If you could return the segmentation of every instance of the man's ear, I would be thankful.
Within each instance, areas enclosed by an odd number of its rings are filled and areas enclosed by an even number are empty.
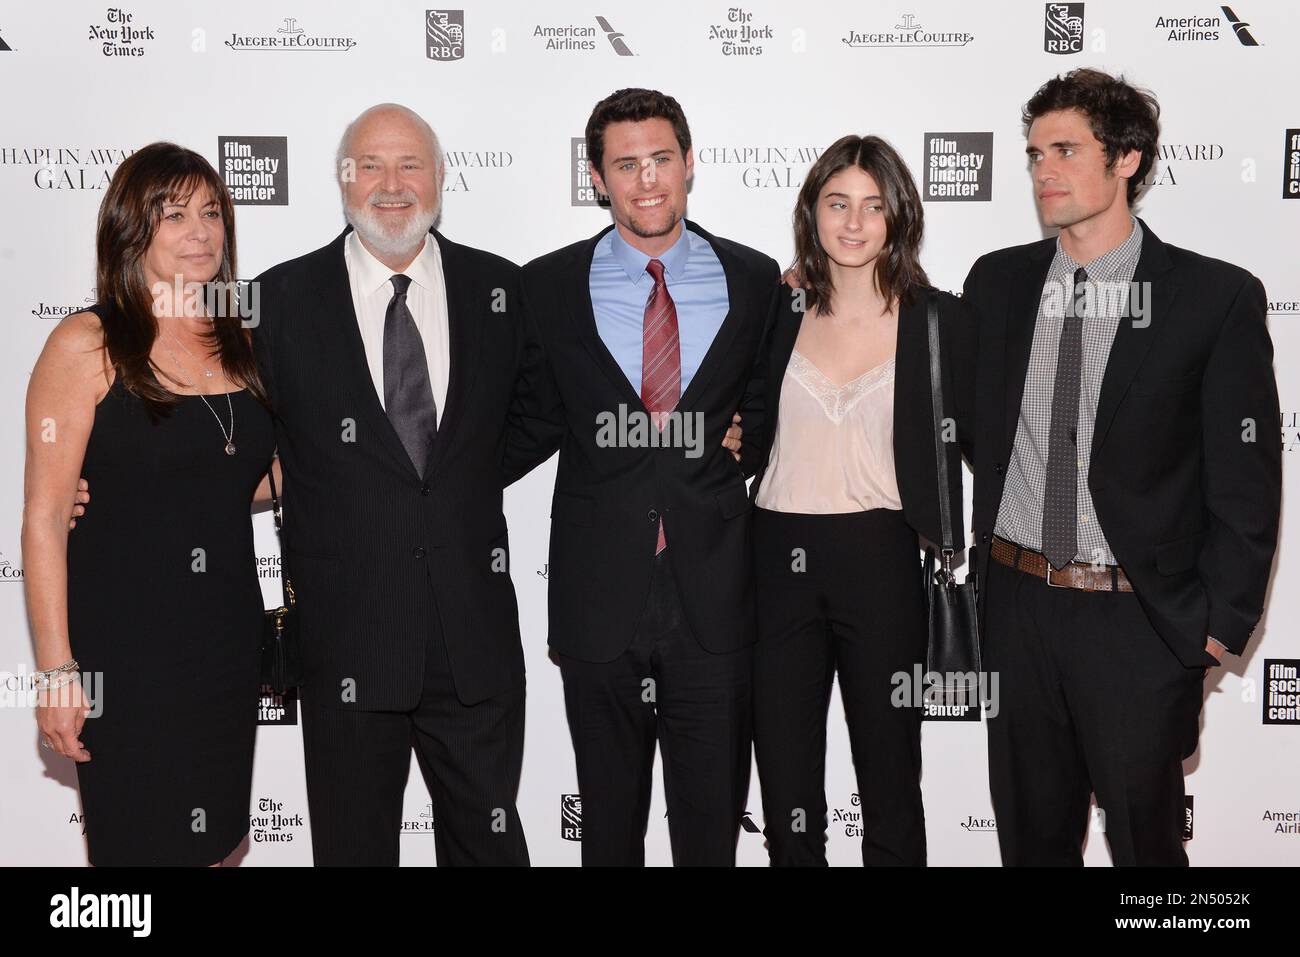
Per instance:
[[[601,174],[594,166],[590,166],[589,171],[594,185],[598,192],[605,196],[609,195],[608,191],[605,187]]]
[[[435,176],[437,190],[439,194],[441,193],[444,181],[445,173],[445,161],[440,161],[436,169]]]
[[[1143,156],[1142,150],[1131,150],[1117,158],[1113,171],[1115,175],[1127,180],[1135,175]]]
[[[694,163],[693,148],[688,148],[685,154],[685,180],[690,181],[693,176]]]

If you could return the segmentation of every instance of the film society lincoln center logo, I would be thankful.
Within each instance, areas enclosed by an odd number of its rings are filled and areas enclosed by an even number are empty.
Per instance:
[[[597,189],[591,175],[585,137],[571,137],[571,207],[592,206],[609,206],[608,197]]]
[[[262,206],[288,206],[287,171],[287,136],[218,136],[219,169],[235,205]]]
[[[460,60],[464,58],[464,10],[426,10],[426,52],[428,58],[440,61]]]
[[[1283,198],[1294,199],[1300,199],[1300,129],[1286,129],[1284,155]]]
[[[991,201],[991,173],[993,132],[937,132],[924,134],[924,176],[923,197],[924,201]]]
[[[1265,659],[1264,664],[1263,712],[1262,723],[1268,725],[1300,725],[1300,659]]]

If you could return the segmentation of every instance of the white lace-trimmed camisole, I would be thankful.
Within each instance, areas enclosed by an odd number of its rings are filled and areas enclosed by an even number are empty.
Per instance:
[[[901,509],[893,452],[893,424],[895,361],[893,357],[838,388],[812,362],[795,350],[791,355],[782,382],[778,423],[765,475],[755,500],[758,507],[781,512],[828,514],[854,512],[880,508]]]

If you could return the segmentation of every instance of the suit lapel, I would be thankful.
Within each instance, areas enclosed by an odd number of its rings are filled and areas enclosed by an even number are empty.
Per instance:
[[[584,245],[569,267],[569,274],[561,284],[577,329],[578,337],[596,364],[610,381],[611,385],[621,396],[630,409],[646,411],[638,391],[628,379],[599,334],[595,319],[590,290],[590,271],[596,245],[615,226],[611,225],[592,238]]]
[[[1139,326],[1129,317],[1122,318],[1112,344],[1101,385],[1092,443],[1093,456],[1106,436],[1118,406],[1137,370],[1154,340],[1159,323],[1169,323],[1173,317],[1172,306],[1176,291],[1174,283],[1168,281],[1166,274],[1173,268],[1164,245],[1142,222],[1143,236],[1141,253],[1132,281],[1140,289],[1150,290],[1150,294],[1142,293],[1146,310],[1146,324]]]
[[[1014,442],[1042,291],[1055,251],[1055,242],[1047,241],[1032,248],[1028,265],[1020,275],[1020,280],[1009,293],[1005,357],[1006,382],[1002,460]]]
[[[678,408],[685,409],[697,395],[706,388],[708,381],[725,359],[748,310],[749,302],[737,299],[748,291],[743,284],[737,281],[743,270],[743,263],[717,242],[716,238],[692,222],[683,220],[684,226],[709,242],[722,266],[727,287],[728,301],[728,312],[708,348],[688,387],[679,399]]]
[[[919,387],[914,394],[907,391],[907,384],[915,378],[924,377],[925,386],[924,395],[930,397],[929,376],[928,302],[931,292],[919,286],[913,292],[909,300],[899,305],[895,349],[895,378],[893,412],[893,439],[896,461],[906,455],[905,451],[900,451],[907,438],[923,420],[930,429],[933,402],[928,400],[919,410],[915,404],[898,400],[899,396],[922,393]]]
[[[479,377],[471,372],[478,367],[478,358],[481,350],[482,332],[478,320],[483,304],[474,301],[471,271],[463,247],[447,240],[435,230],[433,234],[439,246],[447,305],[449,333],[449,374],[447,396],[439,418],[439,426],[424,473],[429,474],[446,455],[457,428],[472,406],[470,396]]]
[[[359,398],[362,407],[359,411],[367,424],[367,430],[379,435],[381,443],[399,465],[414,472],[414,468],[378,397],[370,371],[354,305],[344,251],[344,243],[351,230],[351,226],[327,248],[327,258],[319,275],[318,289],[321,300],[320,315],[336,317],[337,335],[333,338],[350,392]]]

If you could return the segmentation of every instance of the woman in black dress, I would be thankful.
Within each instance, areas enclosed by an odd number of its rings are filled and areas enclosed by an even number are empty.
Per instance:
[[[202,156],[172,144],[156,143],[137,151],[120,166],[102,202],[97,231],[97,304],[66,319],[52,332],[32,374],[27,399],[27,447],[23,538],[27,593],[37,654],[38,720],[42,745],[76,761],[92,865],[217,865],[237,847],[248,832],[262,603],[255,562],[249,506],[264,488],[275,445],[267,397],[258,379],[249,331],[231,304],[235,266],[234,214],[225,184]],[[90,481],[96,505],[68,532],[79,475]]]

